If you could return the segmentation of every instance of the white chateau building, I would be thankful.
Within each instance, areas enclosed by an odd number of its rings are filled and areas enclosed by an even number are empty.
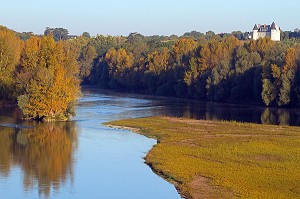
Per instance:
[[[252,34],[252,38],[255,40],[259,39],[257,38],[271,37],[271,40],[276,41],[280,41],[280,29],[278,25],[273,22],[271,25],[265,25],[267,24],[261,25],[259,24],[254,26]]]

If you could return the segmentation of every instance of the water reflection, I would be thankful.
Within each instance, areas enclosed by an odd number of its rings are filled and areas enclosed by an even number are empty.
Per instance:
[[[288,125],[299,125],[299,118],[297,117],[290,118],[292,113],[290,111],[283,109],[274,109],[266,108],[262,114],[261,117],[261,123],[264,124],[269,124]]]
[[[77,133],[75,124],[70,122],[68,123],[55,123],[39,124],[33,129],[19,129],[0,127],[0,132],[1,136],[0,141],[0,174],[6,177],[10,174],[10,170],[17,166],[22,169],[23,177],[23,184],[25,192],[37,186],[40,196],[48,197],[51,189],[57,190],[68,180],[73,180],[73,170],[74,152],[77,147]]]
[[[117,109],[110,109],[110,113],[114,113],[121,108],[125,109],[125,111],[121,113],[125,114],[119,118],[113,118],[109,117],[110,120],[133,117],[142,117],[160,115],[179,117],[183,117],[192,119],[215,120],[230,120],[253,123],[266,124],[285,125],[300,126],[300,113],[297,108],[280,108],[274,107],[268,108],[268,107],[248,105],[224,103],[210,102],[195,100],[173,98],[157,97],[142,95],[115,92],[111,91],[92,88],[84,89],[84,94],[93,96],[87,102],[81,101],[82,105],[89,107],[89,106],[93,107],[98,106],[97,108],[109,107],[113,106]],[[101,97],[94,97],[94,93],[101,93]]]
[[[221,120],[245,122],[262,124],[285,125],[296,126],[300,126],[300,113],[298,109],[276,108],[277,107],[268,108],[257,106],[244,105],[234,104],[226,104],[210,102],[201,102],[182,100],[179,99],[175,100],[174,99],[167,102],[158,100],[156,101],[157,111],[157,115],[163,115],[181,117],[189,118],[193,119],[212,120]]]

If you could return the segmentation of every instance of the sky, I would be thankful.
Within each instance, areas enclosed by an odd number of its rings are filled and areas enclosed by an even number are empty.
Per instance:
[[[79,35],[84,32],[88,32],[93,36],[98,34],[109,35],[121,35],[126,36],[133,32],[137,32],[146,35],[170,35],[174,34],[179,35],[195,30],[204,33],[211,30],[217,33],[229,33],[236,30],[247,31],[251,31],[255,23],[260,24],[271,24],[273,21],[279,25],[282,30],[293,30],[300,27],[299,14],[300,0],[227,0],[135,0],[1,0],[0,9],[0,24],[19,32],[28,32],[32,31],[36,34],[42,34],[47,27],[58,28],[67,28],[70,34]]]

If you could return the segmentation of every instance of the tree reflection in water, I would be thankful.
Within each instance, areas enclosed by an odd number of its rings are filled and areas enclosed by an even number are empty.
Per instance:
[[[264,124],[269,124],[286,125],[292,125],[290,113],[288,110],[282,109],[276,109],[272,110],[271,108],[265,108],[261,116],[261,123]]]
[[[51,188],[57,190],[68,180],[72,181],[73,177],[73,169],[74,153],[77,148],[77,132],[75,123],[71,122],[54,122],[52,123],[43,123],[39,124],[33,129],[16,129],[0,127],[1,136],[0,139],[0,174],[4,176],[8,176],[12,167],[17,166],[21,168],[24,175],[23,182],[25,191],[35,187],[37,184],[40,194],[48,198]]]
[[[170,114],[178,117],[182,117],[194,119],[215,120],[222,120],[244,122],[257,123],[266,124],[279,125],[283,125],[300,126],[300,112],[296,109],[292,109],[271,107],[255,107],[243,105],[233,104],[225,104],[209,102],[203,103],[190,103],[175,105]]]

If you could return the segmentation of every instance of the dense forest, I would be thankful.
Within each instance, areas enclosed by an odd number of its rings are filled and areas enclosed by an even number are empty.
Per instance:
[[[157,95],[190,98],[213,101],[249,103],[270,106],[300,106],[300,49],[299,34],[295,32],[282,32],[282,42],[274,42],[267,38],[256,40],[249,39],[249,34],[236,31],[229,34],[216,34],[211,31],[204,33],[193,31],[180,36],[145,36],[138,33],[132,33],[128,36],[108,36],[98,35],[92,38],[89,33],[85,32],[80,36],[70,36],[67,29],[59,28],[47,28],[43,35],[34,35],[30,33],[18,33],[0,26],[0,99],[16,101],[27,118],[42,119],[65,119],[74,114],[74,107],[76,100],[80,94],[80,83],[103,88]]]
[[[267,38],[256,40],[249,39],[249,34],[237,31],[230,34],[216,34],[210,31],[205,34],[193,31],[180,37],[174,35],[169,37],[159,36],[144,36],[138,33],[132,33],[127,37],[116,37],[99,35],[91,38],[82,36],[70,41],[73,45],[80,46],[81,51],[78,60],[80,64],[80,76],[84,84],[96,85],[102,88],[114,89],[158,95],[191,98],[214,101],[249,103],[270,106],[298,106],[300,102],[300,70],[300,44],[298,38],[285,36],[282,42],[274,42]]]

